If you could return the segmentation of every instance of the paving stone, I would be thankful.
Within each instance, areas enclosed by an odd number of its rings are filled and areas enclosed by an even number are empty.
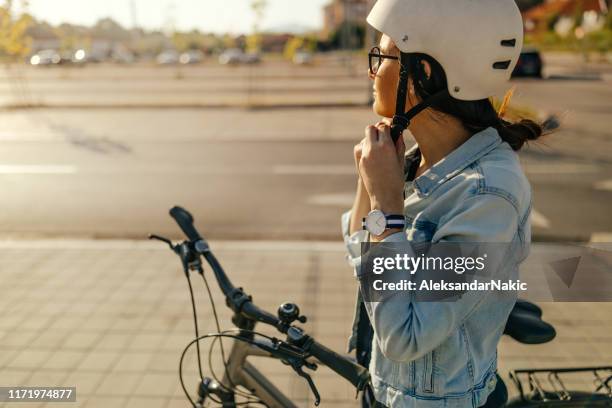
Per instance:
[[[129,396],[135,393],[135,388],[143,374],[140,373],[109,373],[95,391],[95,395],[110,396]]]
[[[111,249],[106,242],[83,241],[68,249],[48,248],[32,249],[4,248],[0,253],[0,267],[10,264],[11,274],[0,285],[0,383],[20,385],[34,380],[77,387],[78,402],[72,407],[173,407],[187,405],[177,374],[178,359],[183,348],[193,337],[193,324],[186,282],[175,258],[165,250],[128,242],[117,242]],[[296,301],[310,320],[304,327],[320,341],[340,353],[344,353],[353,313],[353,302],[357,284],[342,257],[341,249],[330,251],[261,249],[261,242],[249,250],[249,243],[223,243],[215,243],[217,251],[233,281],[246,289],[262,307],[274,312],[281,302]],[[612,305],[600,303],[542,303],[544,318],[557,327],[558,337],[548,345],[524,346],[504,337],[499,347],[499,369],[505,380],[509,370],[519,368],[576,366],[609,363],[612,359]],[[312,407],[312,398],[304,381],[280,362],[257,358],[252,361],[301,407]],[[322,407],[357,407],[352,387],[324,366],[312,375],[322,394]],[[200,282],[194,279],[199,311],[200,332],[205,333],[216,330],[209,304]],[[195,391],[198,382],[195,347],[185,356],[184,377],[189,391]],[[209,279],[223,328],[231,328],[229,312],[215,282]],[[213,366],[218,374],[223,374],[218,347],[214,352]],[[589,382],[583,378],[567,379],[572,386],[587,386]],[[274,328],[258,325],[256,329],[278,337]],[[204,366],[207,371],[208,342],[202,344]],[[27,254],[33,258],[33,262],[12,262]],[[61,407],[53,404],[37,404],[41,406]],[[512,384],[508,383],[511,394],[515,395]],[[160,272],[152,280],[152,271]],[[85,267],[89,274],[81,274]]]
[[[81,351],[65,351],[59,348],[42,366],[42,368],[49,369],[74,369],[83,361],[87,354]]]

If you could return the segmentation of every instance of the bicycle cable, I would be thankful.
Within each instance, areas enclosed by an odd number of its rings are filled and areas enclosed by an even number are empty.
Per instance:
[[[209,354],[209,368],[214,379],[219,383],[221,387],[228,391],[236,392],[244,397],[249,398],[252,396],[237,389],[236,385],[231,377],[229,373],[228,364],[222,339],[216,337],[210,347]],[[214,344],[213,343],[218,340],[220,344],[221,356],[224,368],[225,376],[230,384],[229,388],[219,380],[212,369],[211,354]],[[200,273],[206,288],[210,302],[217,331],[219,333],[225,333],[221,329],[216,307],[209,284],[204,273]]]
[[[198,325],[197,314],[194,295],[190,274],[186,273],[190,295],[194,322],[195,334],[196,338],[200,337],[199,336],[199,332]],[[197,355],[198,365],[198,369],[200,377],[200,380],[203,380],[203,373],[201,361],[201,357],[199,341],[196,344]]]
[[[253,401],[256,402],[261,400],[253,400],[253,395],[239,390],[231,377],[229,373],[228,364],[223,344],[222,338],[216,337],[211,344],[209,351],[209,360],[208,358],[209,369],[214,380],[225,390],[233,392],[238,395]],[[227,386],[221,381],[220,381],[215,372],[212,365],[212,353],[214,345],[217,340],[219,341],[220,345],[222,362],[223,362],[225,376],[231,386]],[[221,331],[220,322],[216,307],[208,281],[204,273],[200,273],[206,288],[210,302],[216,327],[218,333],[225,333],[230,331]]]
[[[195,338],[186,345],[181,355],[179,362],[179,377],[180,383],[185,395],[193,407],[198,408],[187,390],[184,382],[182,373],[183,363],[186,353],[193,344],[199,344],[199,341],[210,338],[220,338],[225,337],[240,341],[243,341],[252,345],[256,345],[253,341],[236,335],[226,334],[235,330],[227,330],[229,331],[218,333],[212,333]],[[251,404],[258,404],[267,406],[262,400],[256,400],[252,401],[236,402],[235,406],[239,406]],[[250,331],[245,331],[271,340],[273,338],[264,334]],[[214,402],[223,405],[223,402],[211,396],[208,397]]]
[[[226,375],[232,387],[228,387],[220,381],[219,381],[214,372],[211,370],[214,379],[218,382],[221,387],[227,391],[232,392],[248,400],[249,402],[256,403],[261,401],[258,399],[254,399],[253,395],[238,390],[235,384],[229,375],[228,365],[223,347],[222,348],[222,359],[224,366]],[[190,294],[196,339],[200,338],[199,333],[199,327],[197,317],[197,309],[195,303],[195,298],[190,273],[187,276],[188,285]],[[222,334],[216,308],[208,282],[203,273],[201,275],[206,287],[213,312],[216,326],[218,332]],[[201,382],[204,378],[201,360],[201,353],[199,341],[196,341],[196,345],[198,365],[198,371]],[[182,372],[180,372],[181,382],[184,392],[187,392],[182,380]],[[211,397],[214,402],[221,403],[221,401],[217,401]],[[192,405],[193,401],[188,397]],[[209,360],[209,366],[212,367]]]

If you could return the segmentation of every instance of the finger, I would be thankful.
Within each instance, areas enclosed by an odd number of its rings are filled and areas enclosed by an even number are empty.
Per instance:
[[[354,146],[354,154],[355,158],[359,159],[361,157],[363,149],[363,141],[358,144]]]
[[[379,133],[378,129],[374,126],[368,126],[365,131],[365,139],[364,137],[363,145],[364,149],[369,147],[373,145],[375,143],[377,143],[379,137]]]
[[[396,142],[396,149],[397,147],[398,151],[402,150],[404,153],[406,148],[405,143],[403,136],[399,136]]]
[[[391,129],[388,125],[383,125],[378,128],[379,139],[379,143],[382,144],[386,144],[388,143],[393,144],[393,142],[391,136]]]
[[[405,159],[406,149],[405,141],[404,141],[403,137],[400,136],[396,144],[398,159],[401,163],[403,163]]]

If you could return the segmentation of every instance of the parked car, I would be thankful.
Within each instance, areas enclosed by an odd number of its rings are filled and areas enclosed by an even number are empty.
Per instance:
[[[226,65],[237,64],[241,63],[243,58],[243,54],[244,54],[242,50],[233,48],[234,49],[228,49],[221,53],[219,57],[219,64]]]
[[[136,59],[133,53],[126,49],[119,48],[115,48],[111,53],[110,57],[113,62],[123,64],[129,64],[134,63]]]
[[[260,62],[261,62],[261,57],[259,53],[245,53],[242,58],[242,62],[246,64],[256,64]]]
[[[297,65],[308,65],[312,63],[313,61],[313,55],[311,52],[301,51],[300,52],[296,52],[293,58],[293,63]]]
[[[88,55],[84,49],[78,49],[72,54],[70,63],[71,62],[75,64],[84,64],[89,61],[88,60]]]
[[[242,64],[253,64],[258,63],[262,60],[258,53],[244,53],[241,49],[233,48],[225,51],[219,56],[219,63],[223,65]]]
[[[30,64],[34,66],[41,66],[56,65],[61,63],[62,59],[60,55],[57,51],[50,49],[46,49],[48,50],[43,50],[31,56],[30,60]]]
[[[512,77],[533,77],[542,78],[543,72],[543,63],[540,52],[534,48],[525,48],[521,53],[519,60],[512,74]]]
[[[171,65],[178,64],[179,62],[179,53],[173,50],[168,50],[159,54],[156,59],[158,65]]]
[[[191,50],[186,52],[185,52],[180,55],[179,60],[180,63],[185,65],[192,64],[196,64],[200,63],[204,60],[204,56],[202,52],[198,50]]]

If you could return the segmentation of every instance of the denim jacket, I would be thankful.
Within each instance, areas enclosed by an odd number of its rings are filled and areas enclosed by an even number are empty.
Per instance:
[[[349,350],[355,348],[361,308],[364,303],[374,333],[369,367],[376,400],[389,407],[478,407],[484,404],[489,394],[496,387],[497,345],[517,296],[512,295],[502,299],[479,292],[454,302],[410,302],[403,298],[397,301],[364,302],[360,292],[357,296],[356,310]],[[405,184],[405,214],[408,224],[404,232],[391,235],[385,242],[497,242],[510,244],[503,263],[515,279],[518,275],[518,266],[527,256],[530,244],[531,189],[519,163],[518,156],[492,127],[476,134],[419,177]],[[364,230],[349,236],[350,211],[342,215],[342,227],[350,264],[358,270],[362,242],[370,239]],[[416,146],[407,153],[408,158],[419,153]]]

